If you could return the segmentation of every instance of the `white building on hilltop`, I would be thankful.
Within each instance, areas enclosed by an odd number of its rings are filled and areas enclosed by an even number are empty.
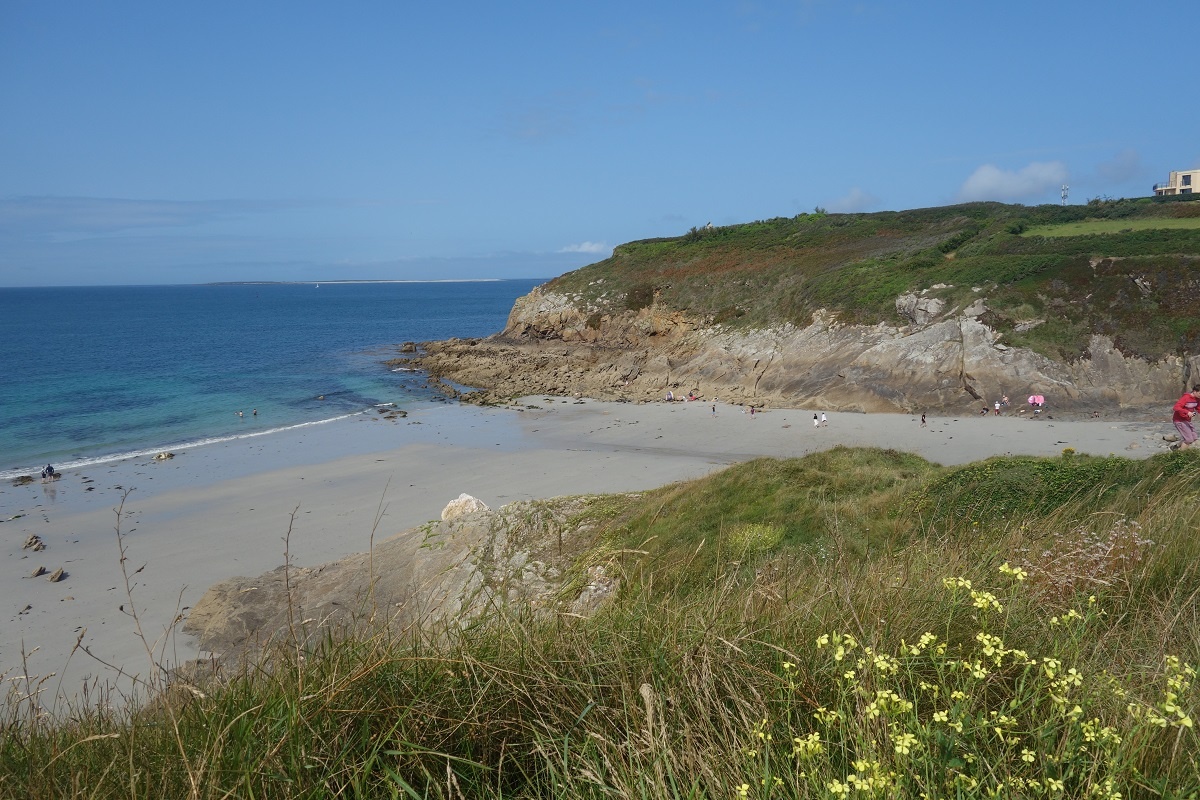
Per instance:
[[[1193,169],[1184,171],[1170,172],[1168,182],[1164,184],[1155,184],[1153,188],[1154,196],[1161,196],[1187,194],[1192,194],[1195,188],[1200,186],[1200,169]]]

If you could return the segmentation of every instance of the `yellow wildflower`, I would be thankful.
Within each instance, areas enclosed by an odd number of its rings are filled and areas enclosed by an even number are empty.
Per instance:
[[[1002,573],[1010,576],[1019,582],[1026,580],[1029,574],[1024,569],[1011,567],[1009,563],[1006,562],[999,567],[999,571]]]
[[[844,783],[835,779],[827,784],[828,791],[837,796],[845,797],[849,795],[851,786],[847,783]]]
[[[916,736],[910,733],[903,733],[893,738],[893,744],[896,754],[901,755],[906,755],[910,753],[916,742]]]

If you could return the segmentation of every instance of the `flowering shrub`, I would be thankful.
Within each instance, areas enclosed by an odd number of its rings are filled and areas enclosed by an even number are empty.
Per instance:
[[[1150,785],[1140,770],[1146,752],[1193,736],[1196,668],[1174,656],[1165,657],[1158,685],[1144,697],[1108,674],[1090,675],[1068,661],[1072,637],[1055,638],[1048,652],[1031,653],[996,634],[1008,601],[960,576],[943,579],[950,617],[967,616],[976,632],[969,640],[956,642],[931,631],[886,653],[845,632],[822,633],[813,643],[821,655],[816,680],[827,688],[817,708],[806,707],[798,688],[796,664],[782,662],[783,691],[779,720],[756,723],[743,755],[746,773],[736,787],[740,797],[941,797],[966,794],[982,796],[1126,798]],[[1093,595],[1086,605],[1044,619],[1048,631],[1091,624],[1104,613]],[[1046,573],[1005,563],[998,570],[1017,592]],[[1136,528],[1117,526],[1118,537],[1131,537]],[[1158,791],[1166,796],[1172,787],[1161,786]]]

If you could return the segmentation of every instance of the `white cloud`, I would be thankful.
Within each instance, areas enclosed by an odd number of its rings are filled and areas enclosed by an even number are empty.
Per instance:
[[[612,247],[600,242],[599,242],[584,241],[584,242],[569,245],[560,249],[558,253],[575,253],[598,254],[611,254]]]
[[[853,187],[849,192],[827,204],[828,210],[837,213],[853,213],[866,211],[880,203],[879,198],[857,187]]]
[[[1059,161],[1047,162],[1034,162],[1016,171],[1007,171],[990,164],[981,166],[970,175],[959,190],[958,197],[960,201],[988,200],[1010,202],[1029,200],[1047,200],[1047,194],[1058,189],[1068,178],[1067,166]]]

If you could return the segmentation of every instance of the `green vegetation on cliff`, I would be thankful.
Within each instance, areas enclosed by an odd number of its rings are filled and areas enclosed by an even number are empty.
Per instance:
[[[1108,334],[1123,353],[1151,358],[1200,350],[1200,203],[1145,198],[1128,200],[1096,200],[1080,206],[1025,206],[979,203],[907,211],[860,214],[807,214],[730,226],[692,230],[681,237],[630,242],[615,249],[613,257],[552,280],[548,288],[578,297],[598,314],[641,308],[654,302],[731,326],[762,327],[786,323],[806,326],[817,309],[828,308],[851,324],[902,323],[894,305],[898,295],[913,292],[947,300],[948,309],[965,307],[983,296],[989,310],[982,320],[1005,335],[1008,344],[1027,347],[1054,358],[1071,360],[1083,354],[1091,334]]]
[[[1134,462],[1114,457],[1000,458],[947,469],[894,451],[838,449],[795,460],[755,460],[700,480],[589,504],[595,543],[576,566],[579,576],[602,567],[621,582],[615,598],[591,617],[498,609],[491,625],[332,639],[311,653],[285,645],[261,665],[194,691],[177,690],[126,719],[110,711],[81,709],[58,721],[36,715],[25,685],[16,682],[0,722],[0,795],[18,797],[794,798],[913,797],[1184,798],[1200,792],[1199,694],[1194,667],[1200,663],[1199,457],[1185,451]]]

